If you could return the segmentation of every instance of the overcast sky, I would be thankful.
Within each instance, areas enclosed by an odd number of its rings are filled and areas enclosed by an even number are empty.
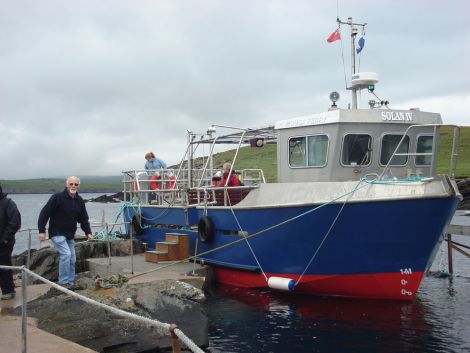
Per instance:
[[[375,92],[380,98],[391,102],[390,107],[400,109],[419,107],[425,111],[439,112],[447,123],[470,126],[470,1],[414,0],[372,0],[338,1],[198,0],[111,1],[101,0],[62,1],[42,0],[0,0],[0,179],[19,179],[76,175],[118,175],[124,170],[143,168],[145,152],[152,151],[169,164],[179,163],[186,146],[186,129],[202,133],[211,123],[250,127],[272,126],[278,120],[325,111],[330,106],[329,93],[336,89],[341,95],[339,106],[346,108],[351,98],[345,88],[345,72],[350,78],[349,41],[347,27],[342,30],[343,41],[327,43],[326,39],[336,28],[337,14],[343,21],[351,16],[355,22],[366,22],[365,47],[360,57],[361,71],[377,71],[380,81]],[[370,96],[363,92],[364,109]]]

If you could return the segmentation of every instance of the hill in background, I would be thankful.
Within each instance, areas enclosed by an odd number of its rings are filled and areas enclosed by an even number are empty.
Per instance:
[[[1,181],[4,192],[13,193],[52,193],[63,190],[65,186],[65,178],[42,178],[38,179],[14,180],[5,180]],[[86,176],[84,177],[80,177],[81,182],[80,192],[98,193],[114,193],[122,190],[122,176]]]
[[[267,182],[275,182],[277,178],[277,168],[276,145],[266,145],[261,148],[244,147],[240,149],[235,166],[237,170],[252,168],[263,169]],[[65,185],[65,178],[42,178],[38,179],[16,180],[1,180],[4,191],[10,193],[51,193],[62,190]],[[122,176],[87,176],[81,177],[81,192],[98,193],[114,193],[122,191]],[[456,176],[460,178],[466,178],[470,177],[470,127],[463,127],[461,130]],[[449,173],[449,158],[451,150],[451,144],[453,132],[452,128],[444,127],[441,132],[441,141],[440,158],[438,168],[439,173]],[[233,161],[235,154],[235,150],[231,150],[214,155],[214,168],[221,169],[223,163],[227,161]],[[202,165],[203,161],[201,157],[195,160],[195,165]],[[179,166],[172,166],[171,168],[176,168]]]

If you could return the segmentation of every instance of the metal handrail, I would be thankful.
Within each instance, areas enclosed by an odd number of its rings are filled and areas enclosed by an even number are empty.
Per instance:
[[[189,188],[185,186],[188,180],[185,176],[186,170],[180,173],[180,179],[158,179],[157,182],[161,182],[163,187],[154,190],[150,188],[151,179],[144,179],[140,178],[140,182],[149,182],[140,184],[141,188],[138,190],[128,188],[127,185],[134,183],[137,177],[133,176],[144,172],[141,170],[127,171],[122,173],[125,175],[123,180],[124,186],[124,200],[134,197],[146,201],[153,205],[165,205],[165,202],[174,206],[178,205],[186,207],[192,204],[187,198],[189,191],[205,192],[210,191],[217,190],[217,186],[212,185],[212,177],[215,171],[207,168],[207,161],[202,169],[196,169],[190,172],[198,182],[198,186]],[[249,189],[257,188],[254,186],[267,182],[262,169],[245,169],[240,171],[243,177],[250,173],[257,172],[257,177],[247,179],[255,184],[236,187],[229,187],[232,191],[238,188]],[[168,182],[176,182],[175,188],[165,188]],[[148,198],[151,194],[156,197],[151,202]],[[201,198],[198,194],[198,204],[201,203]],[[223,188],[228,186],[218,186]],[[162,171],[164,175],[166,170]]]
[[[98,227],[98,224],[102,228],[106,230],[107,237],[106,242],[107,240],[108,254],[108,265],[111,265],[111,259],[110,242],[111,240],[109,236],[109,226],[122,225],[128,225],[132,223],[128,222],[115,222],[111,223],[105,222],[90,222],[90,227]],[[24,228],[26,229],[21,229],[16,233],[24,232],[28,231],[28,243],[26,264],[26,268],[30,268],[31,261],[32,239],[32,232],[37,231],[38,233],[39,229],[37,228]],[[129,227],[130,232],[129,232],[131,243],[131,271],[133,274],[133,252],[132,231],[132,227]]]
[[[66,294],[90,304],[101,308],[119,316],[135,320],[151,326],[155,326],[159,329],[161,334],[168,334],[173,338],[177,337],[185,343],[192,352],[200,353],[204,353],[189,337],[185,335],[183,331],[179,330],[175,324],[170,324],[148,318],[113,307],[96,301],[80,294],[74,292],[44,278],[23,266],[19,267],[15,266],[6,266],[0,265],[0,269],[22,271],[22,352],[27,353],[27,296],[27,287],[28,275],[32,276],[41,281]],[[173,353],[180,353],[179,342],[174,340],[172,340]]]
[[[395,156],[432,156],[430,168],[431,173],[434,169],[435,165],[435,161],[437,157],[439,151],[437,151],[437,141],[436,137],[437,133],[437,129],[444,126],[449,126],[454,127],[454,132],[452,148],[451,155],[451,163],[450,167],[449,174],[452,178],[455,178],[455,173],[458,153],[457,151],[459,142],[460,134],[460,127],[456,125],[450,124],[442,125],[444,124],[424,124],[420,125],[411,125],[406,129],[392,154],[382,172],[379,176],[379,179],[382,179],[385,174],[391,167],[391,163]],[[432,152],[428,153],[420,153],[412,152],[402,153],[398,153],[398,151],[408,134],[411,129],[418,128],[422,128],[425,127],[434,127]]]

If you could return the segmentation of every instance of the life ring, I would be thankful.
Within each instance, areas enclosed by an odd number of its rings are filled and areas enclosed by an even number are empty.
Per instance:
[[[167,188],[170,189],[175,189],[176,185],[176,176],[173,175],[167,183]]]
[[[214,238],[215,232],[215,228],[213,222],[211,218],[207,216],[204,216],[199,220],[198,225],[198,232],[199,238],[203,243],[207,243],[211,242]]]
[[[157,175],[153,175],[151,178],[152,182],[151,181],[150,186],[151,190],[155,190],[160,189],[161,183],[162,182],[157,182],[158,177]]]
[[[140,189],[139,185],[137,181],[133,181],[131,184],[131,191],[139,191]]]
[[[130,226],[132,227],[133,231],[136,236],[139,235],[143,234],[143,228],[140,221],[141,219],[141,217],[137,214],[133,216]]]

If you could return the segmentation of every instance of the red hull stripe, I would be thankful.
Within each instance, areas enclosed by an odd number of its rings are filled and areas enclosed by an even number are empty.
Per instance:
[[[401,271],[404,273],[389,273],[367,274],[343,275],[304,275],[298,285],[294,288],[293,292],[317,295],[355,297],[359,298],[380,299],[412,300],[415,296],[423,276],[423,272],[417,272],[411,273],[407,271]],[[238,287],[267,287],[267,283],[264,276],[259,273],[246,272],[214,267],[217,282]],[[290,278],[297,282],[299,275],[288,275],[284,274],[266,273],[268,278],[272,276]]]

